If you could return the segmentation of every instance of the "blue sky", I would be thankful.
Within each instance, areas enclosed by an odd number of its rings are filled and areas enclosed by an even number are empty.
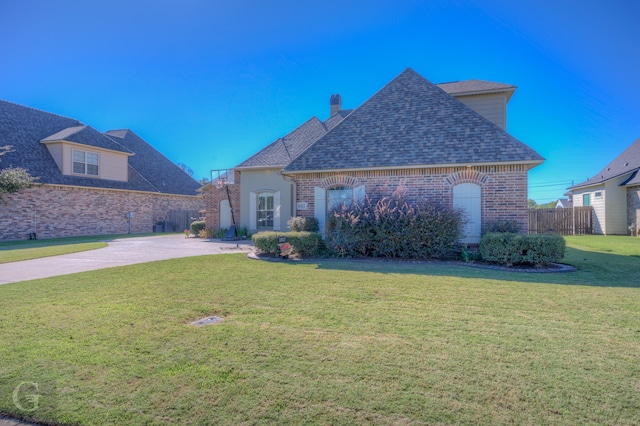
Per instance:
[[[70,1],[0,0],[0,99],[75,118],[101,131],[119,128],[130,128],[175,162],[185,163],[194,170],[196,178],[207,177],[211,169],[231,168],[267,144],[313,116],[327,119],[331,93],[342,93],[344,108],[355,108],[409,66],[434,83],[478,78],[518,86],[508,106],[508,131],[547,159],[529,173],[529,197],[541,203],[560,198],[572,181],[579,182],[595,174],[640,136],[640,78],[636,77],[640,64],[640,24],[640,1],[549,0],[389,1],[366,0],[309,2],[238,0],[231,2],[196,0],[168,1]]]

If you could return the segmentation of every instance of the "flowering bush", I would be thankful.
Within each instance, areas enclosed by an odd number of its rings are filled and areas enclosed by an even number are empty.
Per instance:
[[[328,221],[327,246],[336,256],[347,257],[365,256],[401,258],[444,258],[451,254],[457,246],[462,233],[464,221],[461,211],[433,203],[413,204],[405,201],[403,196],[396,197],[392,196],[373,201],[367,198],[363,203],[355,203],[349,207],[338,208],[329,214]]]

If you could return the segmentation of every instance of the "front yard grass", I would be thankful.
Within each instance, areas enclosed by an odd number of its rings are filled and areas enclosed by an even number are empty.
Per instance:
[[[571,237],[566,261],[579,267],[578,272],[557,274],[525,274],[470,268],[448,264],[324,260],[312,263],[269,263],[250,260],[243,255],[217,255],[150,263],[0,286],[0,412],[59,424],[354,424],[640,424],[640,240],[617,252],[622,243],[613,242],[611,253],[592,237]],[[13,402],[14,394],[28,409],[33,407],[21,392],[37,393],[41,396],[34,412],[20,411]],[[188,323],[211,314],[224,317],[223,323],[196,328]]]

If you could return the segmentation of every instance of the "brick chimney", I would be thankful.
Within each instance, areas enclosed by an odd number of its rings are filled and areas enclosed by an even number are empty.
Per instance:
[[[332,116],[341,110],[342,106],[342,99],[340,94],[332,94],[330,98],[330,116]]]

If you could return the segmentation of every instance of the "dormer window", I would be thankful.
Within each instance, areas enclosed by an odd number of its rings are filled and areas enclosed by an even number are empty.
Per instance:
[[[93,176],[99,176],[99,154],[92,152],[77,150],[73,149],[73,174],[83,174]]]

